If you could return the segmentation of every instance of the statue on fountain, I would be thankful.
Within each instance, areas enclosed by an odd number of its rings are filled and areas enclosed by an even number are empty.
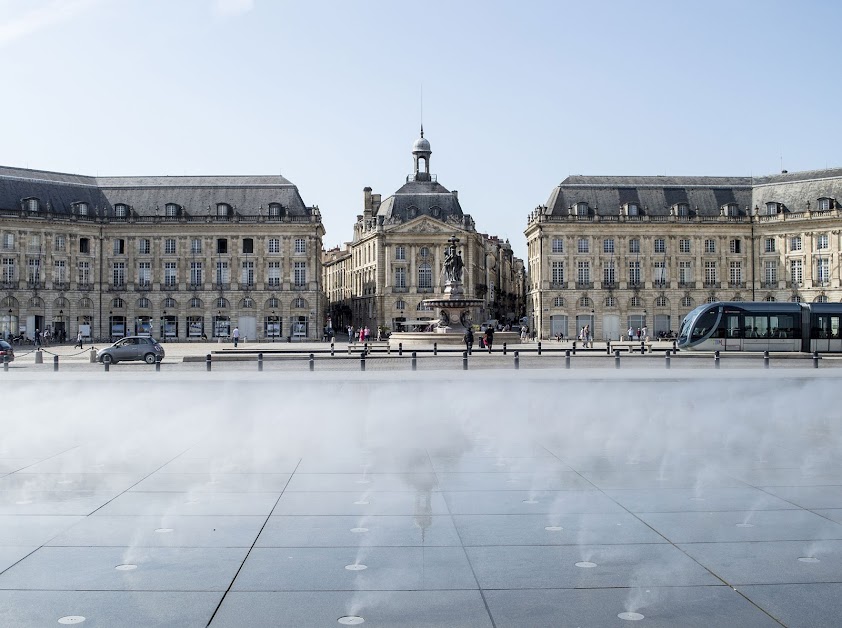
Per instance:
[[[457,284],[461,283],[461,278],[464,265],[461,255],[456,251],[456,244],[459,240],[454,236],[448,240],[449,244],[445,253],[444,269],[446,280],[448,284]]]

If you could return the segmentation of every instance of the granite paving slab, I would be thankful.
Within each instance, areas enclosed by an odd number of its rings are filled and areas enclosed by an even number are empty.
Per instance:
[[[452,514],[560,514],[583,513],[616,513],[625,512],[623,508],[600,491],[570,491],[450,491],[442,493]]]
[[[357,494],[349,492],[285,492],[281,497],[272,515],[282,515],[414,515],[418,513],[425,515],[447,514],[447,508],[444,500],[440,493],[436,492],[421,494],[413,492],[371,492],[364,489]]]
[[[532,472],[513,471],[506,473],[486,473],[464,472],[458,473],[440,472],[436,474],[440,489],[446,491],[475,491],[490,490],[494,491],[513,490],[520,491],[593,490],[594,486],[574,471],[562,468],[547,470],[543,469]]]
[[[38,491],[42,492],[61,491],[95,491],[119,493],[128,489],[141,480],[143,476],[139,474],[115,473],[40,473],[19,472],[0,478],[0,491]]]
[[[758,488],[744,486],[742,487],[707,487],[703,489],[675,488],[606,490],[606,494],[632,512],[666,512],[711,511],[768,510],[797,509],[795,505],[769,494]]]
[[[13,546],[40,546],[65,530],[85,519],[81,516],[45,515],[0,515],[0,545]]]
[[[807,584],[753,585],[739,587],[739,592],[786,626],[790,628],[818,628],[825,627],[832,628],[840,625],[840,617],[842,617],[842,583],[812,583]]]
[[[800,507],[811,510],[822,509],[842,509],[842,477],[839,478],[840,484],[833,486],[764,486],[763,490]]]
[[[146,492],[132,491],[121,494],[97,512],[103,515],[169,515],[174,516],[207,515],[268,515],[277,501],[279,493],[215,493],[193,492],[184,493],[166,492]]]
[[[118,495],[120,491],[75,491],[71,490],[51,491],[34,491],[19,489],[15,490],[0,491],[0,515],[87,515],[100,508]]]
[[[130,489],[131,491],[148,492],[191,492],[212,493],[273,492],[280,493],[288,483],[290,474],[206,473],[176,473],[156,472],[141,481]]]
[[[437,490],[437,477],[432,472],[399,474],[369,473],[368,472],[335,474],[321,473],[303,473],[297,472],[292,478],[285,491],[292,492],[326,491],[358,493],[362,491],[396,491]]]

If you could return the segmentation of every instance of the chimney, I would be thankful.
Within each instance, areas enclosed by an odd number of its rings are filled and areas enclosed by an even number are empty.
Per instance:
[[[451,192],[455,199],[458,200],[458,190],[452,190],[452,192]]]
[[[364,187],[364,210],[371,210],[371,197],[372,187]]]

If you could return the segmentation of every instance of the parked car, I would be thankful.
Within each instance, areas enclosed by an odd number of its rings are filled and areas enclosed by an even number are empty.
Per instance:
[[[14,361],[14,351],[11,344],[3,340],[0,340],[0,364],[4,361],[10,362]]]
[[[149,336],[129,336],[119,340],[112,345],[97,351],[97,361],[105,363],[115,363],[122,361],[142,360],[149,364],[154,364],[157,359],[163,360],[165,353],[163,347],[153,338]]]

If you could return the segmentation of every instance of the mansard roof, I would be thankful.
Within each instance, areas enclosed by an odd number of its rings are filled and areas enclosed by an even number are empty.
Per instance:
[[[461,221],[464,215],[457,196],[436,181],[414,181],[410,180],[400,188],[391,196],[382,201],[375,215],[382,218],[387,222],[404,221],[411,220],[422,215],[430,216],[444,221],[449,220]]]

